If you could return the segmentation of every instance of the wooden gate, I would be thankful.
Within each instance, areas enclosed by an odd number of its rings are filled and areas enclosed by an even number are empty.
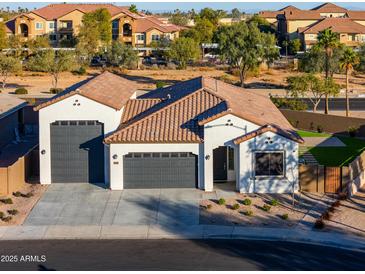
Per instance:
[[[341,180],[342,176],[341,171],[341,167],[327,167],[326,165],[325,170],[325,192],[328,193],[337,193],[341,192]]]

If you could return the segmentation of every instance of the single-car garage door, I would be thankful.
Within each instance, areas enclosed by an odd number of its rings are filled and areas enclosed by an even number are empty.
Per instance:
[[[179,152],[181,153],[130,153],[124,156],[123,162],[124,178],[124,189],[147,188],[197,188],[197,156],[193,154]]]
[[[104,159],[103,132],[103,124],[97,121],[56,121],[50,125],[51,149],[51,172],[52,182],[84,182],[97,183],[104,182]]]

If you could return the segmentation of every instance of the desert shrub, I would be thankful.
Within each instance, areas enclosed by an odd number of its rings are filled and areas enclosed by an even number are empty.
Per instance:
[[[318,133],[322,133],[323,131],[323,126],[319,125],[317,127],[317,131]]]
[[[150,69],[153,70],[159,70],[159,68],[157,64],[153,64]]]
[[[232,207],[233,210],[238,210],[240,207],[238,203],[235,203]]]
[[[6,216],[8,217],[4,217],[3,216],[2,221],[7,222],[8,222],[12,220],[12,216]]]
[[[21,192],[17,191],[15,192],[13,192],[13,196],[18,197],[19,197],[23,194]]]
[[[157,81],[156,84],[156,88],[162,88],[167,85],[166,82],[162,81]]]
[[[252,204],[250,203],[252,203],[250,199],[247,198],[243,200],[243,204],[248,206]]]
[[[303,111],[308,109],[308,105],[304,102],[298,99],[291,99],[275,97],[271,97],[271,101],[276,105],[276,107],[284,109],[288,109],[292,110]]]
[[[86,75],[87,71],[86,71],[85,67],[82,66],[77,70],[72,71],[73,74],[76,75]]]
[[[17,88],[15,91],[15,94],[28,94],[28,90],[26,88],[20,87],[21,88]]]
[[[358,127],[351,126],[348,128],[348,132],[350,136],[351,137],[355,137],[357,133],[358,129]]]
[[[247,212],[246,210],[244,214],[247,216],[253,216],[253,211],[251,210],[247,210]]]
[[[4,198],[6,199],[1,199],[0,202],[4,203],[5,204],[13,204],[13,202],[11,198]]]
[[[279,201],[276,199],[272,199],[270,202],[270,203],[272,206],[276,206],[279,205]]]
[[[225,199],[221,198],[218,200],[218,204],[220,205],[224,205],[226,203]]]
[[[172,70],[176,70],[176,64],[171,62],[168,62],[166,66],[168,70],[169,69]]]
[[[211,209],[212,207],[211,203],[210,205],[209,203],[206,207],[206,209]]]
[[[314,228],[319,229],[323,229],[325,225],[324,221],[322,219],[318,219],[315,221]]]
[[[264,211],[269,212],[271,208],[271,206],[267,204],[264,204],[264,206],[262,208]]]
[[[0,210],[0,219],[4,218],[5,215],[3,211],[2,213]]]
[[[18,214],[18,210],[14,209],[9,210],[8,211],[7,210],[8,214],[13,215],[17,215]]]
[[[62,92],[64,90],[60,88],[50,88],[50,93],[53,94],[58,94]]]
[[[29,192],[25,194],[21,194],[21,196],[25,198],[29,198],[33,196],[34,196],[32,192]]]
[[[289,217],[287,213],[286,213],[282,215],[281,214],[281,218],[284,220],[287,220]]]

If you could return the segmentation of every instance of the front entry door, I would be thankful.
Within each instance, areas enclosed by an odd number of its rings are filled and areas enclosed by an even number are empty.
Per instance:
[[[214,181],[223,181],[227,180],[227,147],[223,146],[222,146],[213,150],[213,177]]]

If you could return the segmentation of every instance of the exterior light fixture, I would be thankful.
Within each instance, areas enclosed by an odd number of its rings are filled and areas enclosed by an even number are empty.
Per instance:
[[[209,160],[210,159],[210,155],[206,155],[205,158],[207,160]]]
[[[115,154],[111,157],[115,160],[119,157],[117,156],[119,155]]]
[[[45,149],[41,150],[41,154],[43,155],[47,152],[44,150]]]

